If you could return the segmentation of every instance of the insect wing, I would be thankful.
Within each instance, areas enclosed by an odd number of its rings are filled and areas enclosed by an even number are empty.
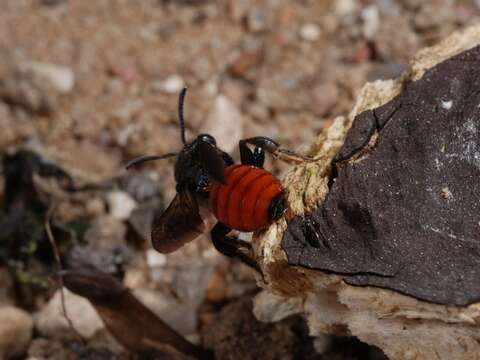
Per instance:
[[[202,165],[211,177],[212,179],[221,183],[225,182],[224,172],[225,164],[223,158],[215,147],[205,142],[200,142],[199,147],[199,159]]]
[[[190,192],[185,191],[177,194],[168,207],[163,213],[156,215],[153,222],[151,235],[154,248],[161,253],[168,253],[172,252],[201,235],[207,229],[203,221],[199,211],[199,207],[196,199]]]

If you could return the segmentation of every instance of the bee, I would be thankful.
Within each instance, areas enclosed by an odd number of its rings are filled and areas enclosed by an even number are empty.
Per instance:
[[[213,214],[218,221],[211,231],[211,237],[214,247],[221,253],[229,257],[234,257],[260,272],[259,266],[252,256],[253,252],[250,243],[229,234],[234,230],[242,232],[255,232],[265,229],[283,215],[288,207],[286,192],[278,178],[263,169],[266,152],[289,161],[301,162],[308,159],[280,146],[277,142],[267,137],[260,136],[240,140],[239,145],[241,164],[235,164],[231,156],[217,147],[215,138],[208,134],[200,134],[192,142],[187,142],[185,133],[184,102],[187,88],[184,88],[179,95],[178,112],[181,139],[183,146],[182,151],[158,155],[141,156],[132,160],[126,165],[127,169],[147,161],[176,157],[174,172],[176,183],[176,195],[166,210],[155,215],[152,225],[151,236],[153,247],[161,253],[171,253],[207,231],[204,219],[207,214]]]

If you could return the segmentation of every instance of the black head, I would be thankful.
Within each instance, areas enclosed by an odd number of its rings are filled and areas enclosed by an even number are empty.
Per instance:
[[[139,157],[127,163],[126,168],[129,168],[147,161],[163,159],[176,156],[177,158],[175,166],[175,176],[177,183],[177,190],[188,189],[192,191],[199,191],[206,188],[211,180],[220,182],[224,182],[224,170],[225,164],[230,162],[231,158],[217,147],[215,138],[208,134],[200,134],[192,142],[187,142],[185,132],[184,109],[184,101],[187,89],[185,87],[181,92],[179,96],[178,112],[181,137],[183,148],[180,152],[174,152],[161,155],[148,155]]]

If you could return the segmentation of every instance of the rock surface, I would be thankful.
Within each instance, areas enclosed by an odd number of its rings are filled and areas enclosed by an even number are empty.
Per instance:
[[[0,359],[8,358],[21,355],[26,351],[32,337],[33,321],[30,315],[21,309],[11,306],[2,306],[0,309]]]
[[[280,221],[255,240],[258,255],[262,262],[268,291],[284,297],[290,304],[297,304],[297,310],[308,314],[311,334],[353,335],[370,344],[379,346],[390,359],[428,359],[449,354],[449,359],[474,359],[480,351],[479,342],[480,306],[478,302],[478,276],[473,265],[479,258],[475,227],[478,223],[475,198],[477,171],[475,156],[478,146],[475,120],[478,116],[478,81],[471,81],[476,74],[480,39],[480,27],[473,27],[461,33],[456,33],[438,45],[420,52],[412,63],[408,74],[395,81],[379,81],[367,84],[348,118],[339,117],[310,150],[318,161],[296,167],[286,176],[285,183],[288,189],[291,209],[285,220]],[[274,318],[286,308],[264,295],[258,299],[257,314],[263,318]],[[361,211],[382,201],[387,200],[378,211]],[[429,173],[433,183],[431,191],[421,176]],[[301,223],[300,216],[311,214],[310,223]],[[335,157],[337,173],[331,171],[331,160]],[[375,183],[394,179],[399,182],[382,185]],[[379,287],[351,286],[347,284],[374,285]],[[329,271],[307,271],[306,267]],[[371,232],[377,225],[382,231]],[[394,168],[400,172],[390,176]],[[440,63],[457,55],[455,59]],[[462,175],[461,184],[456,177]]]
[[[85,299],[72,293],[68,290],[64,288],[65,294],[65,303],[68,315],[72,321],[73,325],[80,335],[87,339],[93,337],[96,332],[104,328],[104,324],[91,304]],[[61,302],[61,294],[59,289],[37,316],[35,320],[35,325],[40,334],[47,336],[51,336],[61,338],[61,333],[71,337],[70,329],[62,311]]]

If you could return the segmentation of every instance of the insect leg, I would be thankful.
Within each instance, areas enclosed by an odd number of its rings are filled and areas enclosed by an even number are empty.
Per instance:
[[[211,235],[213,244],[218,251],[226,256],[230,257],[237,258],[245,264],[261,273],[262,273],[257,263],[251,256],[252,249],[250,243],[239,239],[235,237],[227,236],[231,229],[222,223],[218,222],[211,231]]]
[[[306,240],[312,247],[319,248],[323,247],[324,249],[329,250],[330,248],[330,244],[317,223],[314,219],[308,217],[302,218],[302,230]]]
[[[262,136],[248,138],[240,141],[240,151],[243,164],[244,158],[247,161],[255,161],[256,152],[258,154],[257,156],[261,157],[261,164],[263,165],[264,156],[264,152],[267,152],[287,162],[299,163],[307,161],[312,161],[313,159],[296,153],[292,151],[282,147],[276,142],[272,139]],[[247,144],[254,145],[255,149],[253,153],[248,148]],[[258,166],[259,165],[253,164],[252,165]],[[246,163],[251,164],[251,162]],[[249,153],[248,155],[247,150]]]
[[[265,152],[263,148],[255,145],[253,153],[248,146],[246,140],[239,140],[239,146],[241,159],[241,163],[245,165],[252,165],[256,167],[262,168],[264,163],[265,157]]]

